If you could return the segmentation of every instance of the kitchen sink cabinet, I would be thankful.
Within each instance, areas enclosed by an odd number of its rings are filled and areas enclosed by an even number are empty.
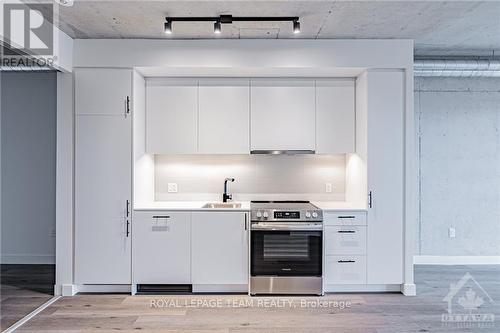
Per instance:
[[[355,152],[355,88],[353,79],[318,79],[316,82],[316,153],[321,154],[332,154],[351,153]]]
[[[193,291],[239,291],[244,292],[248,290],[248,230],[249,225],[247,213],[241,212],[192,212],[191,239],[192,249],[191,254]]]
[[[133,255],[133,276],[134,284],[191,284],[191,247],[190,236],[191,212],[175,212],[159,211],[157,212],[134,212],[134,227],[133,240],[134,244]]]
[[[251,150],[315,150],[315,80],[293,79],[251,79]]]
[[[75,284],[131,284],[131,241],[130,234],[131,220],[132,170],[131,166],[132,156],[132,123],[129,111],[132,74],[131,70],[85,69],[75,69],[76,102],[75,111],[75,203],[74,228],[75,242],[74,247],[75,269]],[[109,87],[109,82],[117,82],[116,86]],[[104,91],[111,92],[105,95]]]
[[[147,81],[146,94],[146,152],[152,154],[192,154],[197,152],[198,138],[198,81],[190,79],[156,79]]]

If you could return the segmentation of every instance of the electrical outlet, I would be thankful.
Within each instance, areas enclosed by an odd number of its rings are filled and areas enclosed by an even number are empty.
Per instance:
[[[332,191],[332,183],[325,183],[325,192],[327,193],[331,193]]]
[[[454,227],[450,227],[449,230],[449,238],[455,238],[456,236],[456,229]]]
[[[178,192],[178,188],[177,183],[168,183],[167,186],[168,193],[176,193]]]

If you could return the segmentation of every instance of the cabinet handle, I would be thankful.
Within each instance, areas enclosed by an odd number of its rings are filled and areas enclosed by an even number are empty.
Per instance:
[[[126,216],[128,219],[130,212],[129,208],[130,204],[130,201],[128,200],[126,200]]]
[[[125,118],[126,118],[129,113],[130,115],[130,99],[128,95],[126,98],[126,103]]]
[[[338,260],[338,263],[355,263],[355,260]]]
[[[247,226],[247,215],[245,212],[245,218],[244,225],[245,231],[246,231],[248,227]]]
[[[353,219],[356,217],[354,216],[338,216],[338,219]]]
[[[355,231],[353,230],[339,230],[338,233],[355,233]]]
[[[168,219],[171,217],[169,216],[154,216],[151,218],[156,219]]]
[[[128,219],[127,218],[126,225],[126,237],[128,238],[130,233],[129,228],[130,223]]]
[[[369,197],[368,204],[369,208],[372,208],[372,191],[369,191],[368,199]]]

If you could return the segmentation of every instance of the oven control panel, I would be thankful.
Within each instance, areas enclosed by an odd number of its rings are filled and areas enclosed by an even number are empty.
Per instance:
[[[298,211],[274,211],[274,218],[277,219],[300,219],[300,212]]]
[[[251,221],[281,221],[285,222],[287,221],[291,222],[312,221],[310,222],[318,221],[322,221],[323,218],[321,210],[282,210],[252,210],[251,213]]]

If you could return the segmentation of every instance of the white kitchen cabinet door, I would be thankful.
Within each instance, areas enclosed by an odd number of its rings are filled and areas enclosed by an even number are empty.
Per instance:
[[[132,162],[131,117],[125,118],[121,115],[84,115],[78,114],[76,118],[75,169],[75,284],[131,284],[131,244],[130,231],[131,215],[127,216],[131,203],[131,166]]]
[[[366,255],[366,226],[325,226],[324,230],[325,244],[325,255]]]
[[[399,284],[403,282],[403,229],[404,217],[403,213],[404,141],[403,121],[404,117],[404,74],[400,71],[369,71],[367,75],[368,83],[368,103],[367,107],[368,125],[368,135],[367,139],[368,149],[368,189],[371,199],[369,197],[367,240],[367,276],[369,284]]]
[[[210,285],[248,285],[248,224],[246,218],[246,213],[240,212],[192,212],[192,281],[193,285],[197,284]]]
[[[250,150],[249,134],[250,122],[249,114],[250,110],[249,97],[249,79],[204,79],[199,82],[199,153],[206,154],[249,154]]]
[[[127,109],[131,105],[130,99],[127,103],[127,96],[130,98],[132,74],[131,70],[125,69],[84,68],[78,68],[74,70],[75,86],[75,111],[77,115],[82,114],[92,115],[105,114],[121,115],[125,116]]]
[[[160,211],[156,212],[134,212],[133,255],[133,278],[134,284],[191,284],[191,244],[190,240],[191,218],[191,212],[171,212]]]
[[[316,81],[316,153],[323,154],[338,154],[355,152],[355,87],[354,80],[350,79],[325,79]]]
[[[251,81],[251,150],[315,150],[315,92],[314,81],[299,79],[256,79]]]
[[[198,107],[198,81],[186,79],[164,80],[152,80],[147,80],[146,93],[146,152],[152,154],[192,154],[197,152]]]
[[[366,284],[366,257],[357,255],[342,255],[338,256],[325,256],[325,285],[351,284]]]

